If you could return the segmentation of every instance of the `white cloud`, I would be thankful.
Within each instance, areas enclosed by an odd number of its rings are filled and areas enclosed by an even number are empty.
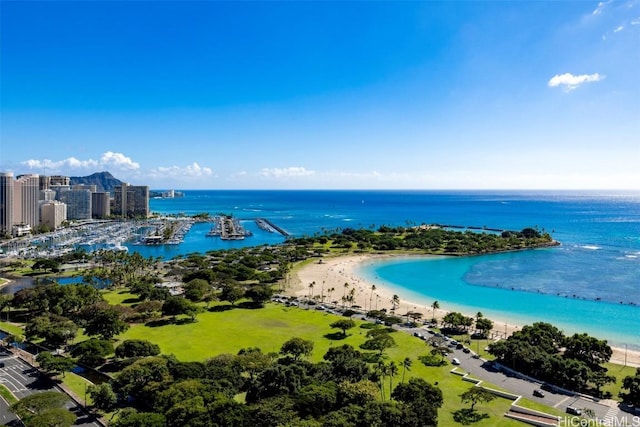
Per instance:
[[[213,175],[212,168],[204,167],[195,162],[190,165],[183,167],[176,166],[162,167],[155,168],[150,171],[149,175],[154,178],[172,177],[195,178],[207,177]]]
[[[606,6],[612,2],[614,0],[610,0],[606,2],[599,2],[597,8],[591,13],[594,15],[600,15]]]
[[[101,155],[100,164],[103,166],[112,166],[122,170],[136,170],[140,168],[140,166],[137,162],[133,162],[131,158],[128,157],[121,153],[116,153],[109,151]]]
[[[316,171],[307,170],[303,167],[289,167],[287,168],[263,168],[260,174],[264,177],[274,178],[291,177],[297,177],[314,175]]]
[[[548,85],[549,87],[553,87],[564,86],[566,91],[570,91],[575,89],[581,85],[585,83],[596,82],[600,81],[606,77],[597,73],[592,74],[574,75],[570,73],[565,73],[561,75],[556,75],[549,80]]]
[[[45,174],[76,171],[83,171],[101,168],[103,169],[114,168],[118,170],[135,170],[139,169],[140,165],[121,153],[105,152],[98,161],[93,159],[81,160],[74,157],[70,157],[66,159],[55,161],[49,159],[39,160],[32,159],[21,162],[21,164],[32,170]]]
[[[624,26],[621,25],[619,26],[615,29],[612,31],[615,33],[617,33],[624,30]]]
[[[640,25],[640,17],[638,18],[637,18],[631,21],[631,25]]]

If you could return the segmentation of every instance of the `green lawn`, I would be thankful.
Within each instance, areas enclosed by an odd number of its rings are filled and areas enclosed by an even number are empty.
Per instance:
[[[265,352],[277,352],[285,341],[295,336],[314,341],[315,345],[311,360],[318,362],[331,346],[349,344],[357,348],[365,339],[367,330],[359,327],[365,322],[357,320],[357,327],[349,331],[346,339],[336,340],[325,337],[338,332],[328,326],[340,317],[321,311],[286,307],[279,304],[268,303],[265,308],[257,310],[238,308],[225,311],[200,313],[196,323],[180,325],[171,324],[157,327],[138,325],[119,336],[119,340],[130,339],[145,339],[158,344],[164,354],[172,354],[183,361],[201,361],[221,353],[237,353],[241,348],[258,347]],[[459,396],[474,385],[449,372],[453,366],[437,367],[427,367],[418,361],[418,356],[428,353],[429,347],[421,340],[403,332],[393,332],[397,347],[386,350],[387,362],[394,360],[399,367],[398,375],[393,378],[393,386],[402,381],[402,361],[408,356],[412,361],[412,366],[405,374],[405,381],[412,376],[418,376],[438,385],[444,393],[444,404],[439,413],[440,426],[457,426],[451,413],[463,407]],[[477,405],[478,410],[489,414],[490,418],[474,424],[478,427],[503,426],[521,426],[519,422],[505,418],[503,414],[508,411],[511,400],[499,398],[489,404]],[[387,378],[386,395],[390,394]],[[484,383],[489,387],[498,387]]]
[[[0,322],[0,329],[9,333],[16,336],[20,336],[24,334],[24,329],[14,324],[5,322]]]
[[[67,372],[63,377],[59,376],[58,379],[62,381],[71,391],[73,391],[80,400],[84,401],[86,388],[93,384],[84,378],[76,374],[71,372]],[[87,394],[87,400],[89,400],[89,404],[92,404],[90,397],[89,398]]]
[[[114,305],[124,304],[125,305],[131,305],[132,302],[137,302],[140,298],[136,295],[131,293],[125,289],[115,291],[111,290],[106,290],[101,292],[103,297],[109,304]]]
[[[11,405],[17,402],[18,400],[9,389],[7,389],[5,385],[0,384],[0,396],[6,400],[9,405]]]
[[[616,378],[616,382],[612,384],[609,384],[603,387],[603,392],[610,392],[613,398],[617,399],[620,392],[623,381],[626,376],[634,376],[636,371],[636,367],[632,367],[609,363],[603,364],[608,370],[608,375],[614,376]]]

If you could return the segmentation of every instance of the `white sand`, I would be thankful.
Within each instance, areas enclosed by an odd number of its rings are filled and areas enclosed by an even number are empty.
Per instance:
[[[387,312],[392,309],[392,303],[393,293],[381,284],[368,281],[361,277],[356,275],[356,270],[359,265],[377,259],[395,256],[393,255],[349,255],[334,257],[322,258],[320,262],[315,262],[293,270],[290,277],[289,289],[285,290],[287,294],[303,297],[315,296],[325,302],[335,302],[342,306],[342,297],[347,295],[354,289],[354,304],[366,310],[387,308]],[[611,362],[640,368],[640,352],[613,347]],[[409,310],[423,313],[423,319],[431,319],[434,314],[432,309],[419,304],[401,299],[400,307],[396,310],[397,314],[404,314]],[[506,334],[510,334],[522,326],[514,323],[505,325]],[[434,312],[437,319],[441,319],[447,312],[439,309]],[[501,327],[499,332],[494,330],[497,336],[505,336]],[[463,313],[468,316],[474,317],[476,313]],[[311,289],[310,283],[315,283]]]

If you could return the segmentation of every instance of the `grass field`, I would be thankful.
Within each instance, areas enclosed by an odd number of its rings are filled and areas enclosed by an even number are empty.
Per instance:
[[[330,324],[340,317],[323,311],[302,309],[270,303],[263,309],[250,309],[236,308],[222,311],[209,311],[198,315],[196,323],[178,325],[172,324],[156,327],[136,325],[120,336],[119,340],[132,339],[145,339],[158,344],[164,354],[172,354],[182,361],[201,361],[221,353],[237,353],[241,348],[258,347],[264,352],[278,352],[283,343],[294,336],[314,341],[315,345],[311,360],[319,362],[330,347],[349,344],[356,348],[365,341],[367,329],[359,327],[365,322],[358,320],[356,328],[349,331],[346,339],[335,339],[337,330],[330,328]],[[444,404],[439,413],[439,424],[443,426],[459,425],[453,420],[452,412],[464,407],[459,396],[471,387],[471,383],[462,381],[460,376],[449,373],[453,366],[437,367],[427,367],[418,361],[418,356],[428,353],[429,348],[423,341],[406,333],[393,332],[397,346],[386,351],[387,361],[395,361],[399,368],[398,375],[393,378],[394,385],[402,381],[403,372],[402,361],[407,357],[411,359],[413,365],[405,373],[405,381],[412,376],[419,376],[440,387],[444,395]],[[479,411],[488,413],[491,417],[474,424],[479,427],[500,426],[520,426],[519,422],[505,418],[503,414],[508,411],[511,400],[499,398],[488,404],[476,406]],[[389,396],[389,384],[387,378],[386,395]],[[123,294],[115,298],[130,298]]]
[[[5,386],[1,384],[0,385],[0,396],[10,405],[11,405],[17,402],[18,400],[9,389]]]
[[[4,322],[0,322],[0,329],[7,332],[17,336],[23,335],[24,334],[24,330],[20,327],[15,325],[15,324]]]

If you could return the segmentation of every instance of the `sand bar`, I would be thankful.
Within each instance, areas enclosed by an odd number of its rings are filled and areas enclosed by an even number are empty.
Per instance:
[[[357,275],[357,268],[364,263],[370,263],[379,259],[397,257],[397,255],[359,254],[323,258],[319,261],[294,269],[290,278],[290,288],[286,293],[300,297],[316,296],[327,302],[335,302],[342,305],[342,297],[353,292],[354,304],[366,310],[375,309],[380,310],[384,308],[389,311],[392,307],[393,292],[378,283],[373,283]],[[640,367],[640,352],[612,346],[613,354],[610,362],[629,366]],[[408,310],[421,312],[424,319],[431,319],[434,314],[433,310],[416,302],[401,300],[401,305],[397,310],[397,314],[405,314]],[[505,328],[507,335],[524,326],[513,322],[507,322]],[[435,318],[440,319],[448,312],[443,310],[435,310]],[[475,316],[475,313],[462,313],[468,316]],[[502,328],[500,332],[504,335]]]

